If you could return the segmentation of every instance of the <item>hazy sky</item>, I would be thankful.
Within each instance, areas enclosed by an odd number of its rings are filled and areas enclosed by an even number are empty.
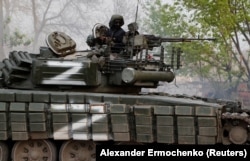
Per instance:
[[[137,8],[137,6],[138,0],[101,0],[97,5],[96,3],[95,9],[88,7],[83,8],[81,14],[87,18],[85,23],[84,21],[83,24],[86,27],[82,27],[82,33],[84,34],[76,34],[72,32],[74,31],[67,31],[67,34],[71,36],[76,42],[77,44],[77,48],[83,49],[87,47],[88,47],[85,42],[87,35],[91,33],[92,27],[97,23],[103,23],[103,24],[108,26],[108,21],[109,23],[110,18],[113,14],[117,14],[117,12],[123,12],[123,14],[125,22],[124,26],[122,26],[124,30],[127,30],[127,24],[128,24],[134,21],[136,16],[135,12]],[[31,20],[33,19],[30,12],[30,16],[26,14],[20,14],[15,18],[13,18],[12,22],[14,28],[18,28],[21,32],[27,35],[28,35],[32,34],[33,26]],[[63,7],[63,4],[64,0],[60,0],[58,1],[53,1],[53,9],[48,10],[52,13],[57,13],[59,9],[57,8]],[[137,22],[141,21],[142,19],[141,18],[144,14],[142,9],[142,5],[146,3],[147,0],[139,0]],[[114,9],[114,4],[119,5],[124,4],[122,3],[126,3],[128,6],[128,10],[118,10]],[[73,13],[74,13],[74,9],[69,7],[65,12],[68,16],[72,15],[72,21],[76,20],[77,19]],[[40,38],[41,41],[39,42],[40,46],[42,46],[46,45],[44,40],[46,36],[47,35],[41,35]],[[53,31],[52,25],[46,32],[50,32]],[[173,2],[170,0],[162,0],[162,2],[169,2],[167,1]],[[143,28],[142,26],[139,26],[139,30]],[[43,14],[41,11],[41,15]],[[69,24],[71,23],[73,22],[69,22]],[[58,29],[60,30],[60,26]],[[62,26],[62,30],[64,30],[63,28]]]

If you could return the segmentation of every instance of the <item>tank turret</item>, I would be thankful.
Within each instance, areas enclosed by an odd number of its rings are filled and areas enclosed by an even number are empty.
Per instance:
[[[174,64],[166,64],[164,61],[164,52],[162,49],[161,59],[148,59],[148,54],[149,44],[152,49],[152,44],[147,43],[152,40],[143,35],[137,35],[134,37],[130,37],[124,40],[126,45],[120,53],[111,53],[109,45],[100,44],[91,50],[81,51],[75,51],[76,43],[67,34],[60,32],[54,32],[49,34],[46,40],[48,47],[41,47],[39,55],[25,52],[15,51],[11,52],[9,58],[3,61],[3,85],[9,88],[24,89],[49,89],[54,88],[75,89],[84,91],[124,93],[137,92],[143,87],[157,87],[159,81],[173,82],[175,76],[172,68]],[[96,36],[97,35],[102,35],[99,33],[95,34],[95,39],[101,38]],[[101,32],[98,27],[95,27],[96,32]],[[159,47],[160,43],[155,46]]]

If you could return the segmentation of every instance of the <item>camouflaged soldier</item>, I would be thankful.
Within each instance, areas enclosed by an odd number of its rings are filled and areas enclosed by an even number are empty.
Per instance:
[[[121,28],[124,24],[124,21],[123,16],[115,14],[114,16],[113,14],[109,22],[109,26],[110,28],[107,34],[107,36],[110,40],[111,50],[112,53],[116,53],[119,54],[123,49],[124,51],[124,46],[125,46],[123,42],[123,38],[125,35],[125,31]]]
[[[128,24],[128,30],[125,34],[124,38],[123,39],[123,43],[127,45],[126,46],[127,55],[125,55],[123,56],[128,58],[131,57],[131,53],[133,57],[134,56],[137,55],[135,54],[141,51],[140,47],[135,47],[134,44],[134,39],[136,35],[139,35],[138,28],[138,24],[135,22],[131,22],[133,23]]]
[[[91,59],[94,62],[98,62],[100,66],[103,66],[105,64],[105,60],[104,56],[107,49],[106,36],[109,29],[105,25],[98,23],[96,24],[95,24],[92,30],[92,34],[87,37],[87,41],[86,42],[88,45],[92,50],[92,51],[88,53],[87,57]]]
[[[124,25],[124,21],[123,16],[119,15],[112,15],[112,16],[109,22],[109,25],[110,29],[104,27],[107,27],[103,25],[98,23],[95,25],[92,31],[93,33],[87,37],[87,41],[86,42],[91,48],[102,46],[103,44],[107,44],[111,46],[111,52],[115,53],[119,53],[124,47],[123,41],[123,37],[124,37],[126,32],[120,27]],[[106,31],[101,34],[97,34],[98,31],[102,29],[103,27]]]
[[[95,24],[92,30],[92,34],[90,35],[88,35],[86,43],[87,43],[89,47],[94,50],[95,49],[100,48],[104,45],[106,44],[107,32],[108,34],[109,29],[108,27],[100,23],[96,23],[98,24]]]
[[[90,58],[95,58],[97,55],[98,57],[102,55],[101,53],[102,53],[104,45],[110,47],[110,52],[111,50],[110,57],[111,60],[116,58],[120,56],[125,47],[125,44],[123,43],[123,39],[125,35],[126,32],[120,27],[124,25],[124,21],[123,16],[119,15],[112,15],[112,16],[109,22],[109,27],[111,28],[105,28],[106,30],[106,32],[102,32],[102,34],[98,34],[99,28],[103,27],[105,25],[99,24],[95,25],[92,31],[93,32],[92,35],[89,35],[86,42],[93,50],[88,56]]]

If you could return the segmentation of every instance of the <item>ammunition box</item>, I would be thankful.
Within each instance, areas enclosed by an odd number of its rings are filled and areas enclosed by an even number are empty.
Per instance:
[[[48,93],[46,92],[37,92],[33,93],[33,101],[36,102],[46,102],[46,103],[50,101],[50,98]]]
[[[154,109],[154,114],[159,115],[173,115],[174,113],[174,106],[155,106]]]
[[[198,116],[216,116],[216,112],[217,108],[213,107],[207,107],[200,106],[196,107],[195,115],[196,114]]]
[[[59,132],[65,131],[69,131],[70,129],[69,124],[67,123],[53,123],[53,132],[61,131]]]
[[[69,112],[74,113],[85,113],[89,112],[89,105],[87,104],[69,104]]]
[[[191,115],[189,116],[194,115],[194,108],[191,106],[176,106],[175,109],[175,114],[178,115],[186,115],[184,116]]]
[[[0,113],[0,122],[8,121],[7,120],[6,113]]]
[[[76,140],[89,140],[90,138],[88,133],[84,132],[80,132],[76,131],[78,132],[74,131],[72,135],[73,139]]]
[[[5,122],[0,122],[0,131],[6,131],[7,129],[7,123]]]
[[[212,127],[217,126],[217,122],[216,117],[198,117],[198,126],[205,127]]]
[[[72,130],[74,131],[85,132],[89,131],[88,123],[86,122],[82,122],[78,123],[72,123]]]
[[[46,120],[46,118],[45,113],[29,113],[29,121],[32,123],[41,122],[45,122]]]
[[[151,143],[154,142],[153,135],[151,134],[137,134],[136,138],[137,142]]]
[[[217,136],[218,135],[217,132],[217,127],[199,127],[199,135],[204,136]]]
[[[5,112],[7,111],[7,104],[4,102],[0,102],[0,111]]]
[[[42,132],[46,131],[46,124],[44,123],[31,123],[29,124],[30,128],[30,131],[33,132]]]
[[[32,94],[27,92],[28,93],[22,92],[20,93],[16,93],[16,101],[19,102],[31,102],[32,100]]]
[[[96,133],[101,132],[108,132],[109,131],[108,126],[108,124],[100,123],[92,123],[92,131],[93,133],[98,132]]]
[[[51,101],[53,103],[66,103],[67,101],[67,95],[64,93],[53,93],[53,91],[50,95]]]
[[[125,104],[111,104],[110,107],[110,113],[129,113],[130,108],[128,108],[130,107],[125,105]]]
[[[179,126],[177,127],[178,131],[177,130],[178,134],[179,135],[186,136],[195,135],[195,127],[193,126]]]
[[[112,124],[112,131],[115,132],[129,132],[129,128],[128,124]]]
[[[107,112],[106,105],[104,104],[90,104],[90,113],[99,114],[106,113]]]
[[[25,123],[20,123],[12,122],[11,125],[11,131],[14,132],[23,132],[27,131],[27,124]]]
[[[128,124],[128,115],[116,114],[111,114],[111,123],[114,124]]]
[[[216,144],[216,137],[206,136],[198,136],[198,144],[209,144],[213,145]]]
[[[82,123],[80,122],[84,123],[88,122],[88,114],[80,114],[76,113],[78,114],[75,113],[73,114],[71,114],[72,122]]]
[[[174,127],[172,126],[157,126],[157,134],[162,135],[174,135]]]
[[[21,103],[14,102],[10,103],[10,111],[16,112],[17,111],[24,112],[26,110],[26,106],[25,103]]]
[[[44,103],[29,103],[29,112],[45,112],[46,104]]]
[[[84,95],[76,93],[69,93],[68,96],[69,103],[73,104],[84,103]]]
[[[10,115],[12,115],[10,117],[12,118],[10,118],[11,122],[26,122],[26,113],[11,113]]]
[[[59,113],[57,112],[64,113],[65,112],[66,114],[67,110],[67,105],[65,104],[52,104],[50,105],[51,109],[51,112],[54,113]]]
[[[157,142],[162,143],[164,143],[171,144],[175,142],[174,137],[173,135],[167,135],[161,134],[157,134]]]
[[[72,137],[69,133],[68,131],[54,131],[53,134],[54,139],[57,140],[68,140],[72,138]]]
[[[15,141],[22,140],[28,140],[29,138],[28,133],[26,132],[12,132],[12,140],[17,140]]]
[[[177,119],[177,125],[180,126],[194,126],[194,117],[183,117],[185,116],[181,117],[183,116],[178,116]]]
[[[93,133],[92,135],[92,139],[95,141],[105,141],[109,140],[109,133],[105,132],[101,132],[103,133]]]
[[[156,121],[156,122],[158,126],[161,125],[165,125],[165,126],[169,125],[173,125],[174,121],[174,120],[173,116],[157,116]]]
[[[135,116],[136,124],[137,125],[152,125],[152,117],[151,116],[137,115]]]
[[[52,118],[54,123],[62,123],[69,122],[68,113],[53,113],[53,118]]]
[[[15,93],[6,91],[2,90],[4,91],[0,91],[0,101],[4,101],[13,102],[15,101]]]
[[[0,131],[0,140],[7,140],[8,138],[8,136],[7,131]]]
[[[195,136],[178,136],[178,144],[196,144],[195,140]]]
[[[134,106],[134,114],[137,115],[145,115],[149,116],[152,115],[152,110],[151,106]]]
[[[113,132],[114,141],[130,141],[130,134],[128,133],[121,133],[115,132],[114,134]]]
[[[152,125],[136,125],[136,133],[139,134],[150,134],[154,131],[152,131],[153,129],[152,130]]]
[[[101,95],[93,94],[89,94],[85,96],[86,102],[87,103],[91,104],[95,103],[99,103],[102,102],[102,96]]]
[[[91,120],[92,118],[92,123],[107,123],[108,121],[108,115],[106,114],[92,114]]]

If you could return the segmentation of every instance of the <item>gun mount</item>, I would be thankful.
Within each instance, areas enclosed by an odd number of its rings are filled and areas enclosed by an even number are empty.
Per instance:
[[[200,41],[213,41],[217,40],[214,38],[172,38],[164,37],[160,37],[153,35],[144,35],[148,42],[149,47],[155,47],[160,45],[161,43],[166,42],[185,42]]]

